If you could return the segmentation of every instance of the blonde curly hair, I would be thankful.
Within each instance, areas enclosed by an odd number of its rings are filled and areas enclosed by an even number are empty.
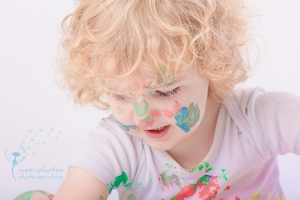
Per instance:
[[[153,78],[151,86],[158,87],[162,83],[192,71],[209,81],[209,94],[215,101],[220,102],[231,92],[237,84],[247,79],[247,73],[250,68],[245,60],[241,49],[249,38],[249,21],[245,14],[247,10],[245,4],[242,0],[85,0],[80,2],[76,10],[65,18],[62,23],[63,35],[61,44],[63,51],[59,59],[60,69],[64,77],[64,83],[74,96],[76,102],[81,104],[92,103],[99,108],[108,108],[108,104],[101,98],[110,90],[123,90],[130,85],[135,85],[134,91],[131,86],[130,94],[143,87],[143,80],[141,74],[146,74]],[[123,80],[116,88],[108,88],[107,83],[114,80]]]

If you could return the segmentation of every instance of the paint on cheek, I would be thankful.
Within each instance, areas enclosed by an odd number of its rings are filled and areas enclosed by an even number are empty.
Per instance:
[[[139,116],[139,117],[145,114],[148,110],[148,103],[144,100],[140,103],[134,102],[132,105],[135,110],[137,116]]]
[[[181,106],[176,100],[175,103],[173,107],[173,108],[176,112],[180,112],[181,108]]]
[[[119,107],[116,107],[116,112],[119,114],[124,114],[124,109]]]
[[[163,110],[162,111],[166,117],[171,118],[174,116],[174,112],[170,110],[165,109]]]
[[[123,124],[116,119],[115,120],[123,130],[127,132],[131,130],[129,129],[135,129],[138,127],[135,125],[128,125],[128,126]]]
[[[176,119],[177,123],[176,125],[180,127],[184,132],[189,132],[191,127],[192,127],[199,121],[200,115],[200,111],[198,105],[194,105],[192,102],[189,106],[189,108],[185,107],[181,107],[176,101],[174,108],[178,109],[178,110],[175,116],[175,121]]]

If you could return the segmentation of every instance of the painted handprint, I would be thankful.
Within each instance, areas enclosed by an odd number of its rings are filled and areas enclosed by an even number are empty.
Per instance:
[[[175,107],[174,105],[174,110],[176,110],[175,118],[177,122],[176,126],[177,125],[185,132],[189,132],[191,127],[193,127],[199,120],[200,115],[200,111],[198,105],[194,105],[192,102],[189,106],[189,108],[185,107],[181,107],[176,101]]]

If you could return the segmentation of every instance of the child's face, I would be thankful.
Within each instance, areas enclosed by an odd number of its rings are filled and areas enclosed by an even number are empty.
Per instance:
[[[205,112],[208,94],[208,81],[194,74],[190,74],[181,80],[177,80],[171,85],[154,89],[148,88],[144,88],[141,94],[135,99],[127,99],[121,94],[112,94],[108,95],[108,101],[113,114],[120,126],[128,133],[145,141],[150,146],[155,149],[162,150],[171,150],[171,149],[194,133],[201,121]]]

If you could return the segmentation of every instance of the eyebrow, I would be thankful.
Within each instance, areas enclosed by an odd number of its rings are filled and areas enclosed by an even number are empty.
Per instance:
[[[175,78],[174,77],[169,80],[160,84],[157,85],[159,86],[155,85],[148,87],[150,89],[155,89],[167,87],[172,85],[176,84]]]

